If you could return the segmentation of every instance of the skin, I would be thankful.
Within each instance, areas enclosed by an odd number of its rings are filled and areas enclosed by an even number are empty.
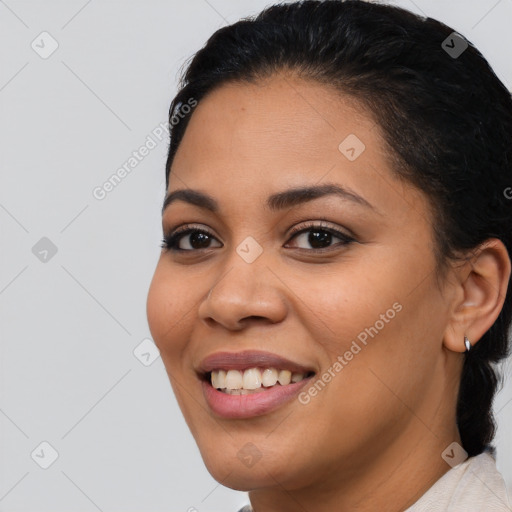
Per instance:
[[[185,188],[201,190],[217,200],[221,209],[217,215],[180,200],[169,205],[162,216],[164,233],[188,223],[211,232],[209,248],[181,254],[163,250],[150,287],[147,303],[148,322],[182,411],[210,474],[225,486],[248,492],[255,512],[342,511],[405,510],[451,467],[440,456],[449,444],[460,439],[454,416],[466,334],[474,346],[496,319],[503,304],[511,265],[504,244],[492,238],[466,261],[453,265],[440,281],[435,267],[431,206],[422,192],[394,176],[379,126],[355,100],[323,85],[281,72],[255,84],[224,84],[198,103],[172,165],[168,192]],[[295,399],[273,412],[249,419],[221,419],[209,409],[194,370],[205,357],[217,351],[266,350],[315,368],[316,379],[329,369],[364,329],[374,325],[397,302],[402,308],[306,406]],[[331,194],[274,213],[265,207],[267,196],[294,187],[327,183],[340,185],[363,197],[372,208]],[[290,237],[290,228],[324,220],[329,227],[354,234],[355,242],[343,245],[335,236],[324,244],[323,254],[308,242],[308,232]],[[248,235],[258,241],[264,252],[252,263],[245,262],[235,250]],[[337,147],[350,134],[355,134],[367,147],[354,161],[349,161]],[[248,443],[254,444],[262,457],[252,467],[245,466],[236,454]],[[191,236],[184,235],[179,247],[191,249]]]

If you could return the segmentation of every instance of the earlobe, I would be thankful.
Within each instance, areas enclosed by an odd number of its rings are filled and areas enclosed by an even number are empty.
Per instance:
[[[492,238],[481,244],[470,259],[458,271],[458,284],[457,303],[453,304],[454,308],[450,324],[447,327],[444,338],[444,345],[448,350],[461,353],[471,349],[491,327],[499,316],[505,300],[511,272],[511,263],[507,249],[501,240]]]

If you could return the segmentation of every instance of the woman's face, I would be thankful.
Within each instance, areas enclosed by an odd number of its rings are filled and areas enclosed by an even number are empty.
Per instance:
[[[385,450],[413,450],[430,434],[425,426],[437,414],[446,383],[443,336],[447,328],[450,292],[436,287],[431,216],[426,198],[415,188],[399,181],[392,173],[378,126],[354,101],[322,85],[280,74],[255,84],[228,84],[217,89],[196,106],[172,166],[168,193],[190,189],[211,199],[178,197],[163,210],[163,231],[168,234],[185,225],[208,233],[188,232],[174,242],[181,251],[163,250],[150,287],[147,305],[148,321],[182,411],[211,475],[226,486],[246,490],[284,485],[289,490],[364,472]],[[207,370],[220,370],[216,386],[258,388],[244,395],[215,390],[204,375]],[[308,377],[287,385],[287,371]],[[310,187],[319,188],[319,193],[288,193]]]

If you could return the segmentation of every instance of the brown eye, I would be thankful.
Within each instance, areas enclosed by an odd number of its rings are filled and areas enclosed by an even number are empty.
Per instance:
[[[355,240],[342,232],[329,227],[326,227],[320,224],[314,224],[304,227],[298,229],[292,234],[292,238],[300,241],[310,247],[297,247],[300,249],[313,250],[322,250],[341,245],[347,245]],[[332,246],[332,242],[336,239],[340,241]]]
[[[184,229],[178,230],[171,234],[163,237],[161,247],[167,250],[176,251],[192,251],[210,248],[210,244],[212,240],[216,240],[211,233],[205,230],[196,228],[186,228]],[[184,245],[189,247],[182,247],[181,245],[182,238],[185,242]]]

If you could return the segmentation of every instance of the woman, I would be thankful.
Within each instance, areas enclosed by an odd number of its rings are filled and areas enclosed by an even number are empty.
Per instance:
[[[350,0],[294,3],[272,6],[258,16],[218,30],[190,62],[170,111],[171,137],[166,171],[167,193],[163,208],[163,250],[147,297],[148,322],[182,411],[211,476],[227,487],[248,492],[254,512],[321,511],[511,511],[504,482],[496,468],[492,443],[495,427],[491,406],[499,379],[492,364],[507,356],[512,307],[510,286],[512,235],[512,99],[480,53],[449,27],[395,7]]]

